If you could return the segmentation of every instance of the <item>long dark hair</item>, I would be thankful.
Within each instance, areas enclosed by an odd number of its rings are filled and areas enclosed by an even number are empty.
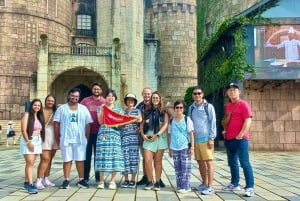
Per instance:
[[[50,94],[48,94],[45,99],[45,105],[46,107],[46,102],[49,97],[52,97],[54,100],[54,104],[52,109],[53,111],[53,113],[55,113],[57,109],[56,101],[56,97]]]
[[[41,107],[39,111],[37,113],[37,117],[40,122],[42,126],[41,135],[43,141],[44,141],[45,135],[45,122],[44,118],[43,109],[42,103],[40,99],[33,99],[31,102],[29,111],[28,112],[29,116],[28,114],[27,128],[27,132],[29,136],[27,137],[31,137],[33,133],[35,120],[34,114],[33,105],[35,102],[40,102]]]

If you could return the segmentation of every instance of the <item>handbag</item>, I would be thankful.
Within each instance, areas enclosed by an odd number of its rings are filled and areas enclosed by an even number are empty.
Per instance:
[[[8,132],[10,133],[7,134],[7,137],[13,137],[17,134],[14,133],[16,132],[12,130]]]

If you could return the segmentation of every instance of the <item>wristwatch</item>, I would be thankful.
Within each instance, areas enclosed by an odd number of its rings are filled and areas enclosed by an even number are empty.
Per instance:
[[[211,137],[208,139],[214,141],[215,138]]]

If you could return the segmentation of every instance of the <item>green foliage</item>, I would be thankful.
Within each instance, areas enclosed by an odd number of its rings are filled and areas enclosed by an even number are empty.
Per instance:
[[[186,101],[187,107],[185,111],[185,114],[187,114],[188,110],[187,111],[189,105],[190,106],[193,102],[192,94],[192,90],[194,86],[190,87],[186,90],[186,92],[184,98],[185,103]]]
[[[204,1],[198,0],[197,11],[198,19],[197,35],[198,37],[198,56],[197,61],[200,74],[199,81],[207,96],[208,95],[222,88],[230,82],[235,81],[243,81],[246,72],[251,72],[255,74],[255,70],[253,66],[245,62],[248,45],[243,41],[247,37],[243,28],[248,25],[263,24],[270,24],[269,19],[261,18],[261,14],[272,7],[276,6],[279,0],[270,1],[253,9],[253,11],[225,19],[220,24],[216,25],[214,33],[203,40],[203,36],[205,25],[204,20],[212,9],[211,5],[216,5],[216,1]],[[227,46],[232,46],[232,50],[225,50]],[[233,43],[228,45],[228,39],[232,39]]]
[[[40,39],[42,39],[43,40],[48,38],[47,34],[43,34],[45,33],[41,34],[40,35]]]
[[[119,44],[120,43],[120,39],[118,38],[114,38],[113,41],[114,44]]]

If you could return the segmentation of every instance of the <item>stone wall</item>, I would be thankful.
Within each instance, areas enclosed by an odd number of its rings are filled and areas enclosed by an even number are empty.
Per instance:
[[[70,41],[71,25],[71,1],[67,0],[48,1],[32,0],[22,1],[24,0],[11,0],[6,2],[5,6],[0,8],[0,31],[1,35],[0,42],[0,97],[0,119],[19,119],[24,109],[24,102],[29,99],[31,84],[34,72],[37,70],[37,47],[40,34],[47,32],[49,43],[54,44],[69,45]],[[45,5],[47,1],[49,4]]]
[[[255,150],[282,151],[300,151],[299,142],[300,144],[300,83],[292,80],[289,81],[285,80],[273,80],[251,81],[249,80],[244,82],[244,94],[243,92],[244,99],[250,103],[253,111],[253,120],[250,132],[250,149]]]
[[[161,91],[164,96],[173,101],[177,99],[182,99],[188,86],[192,86],[197,84],[196,46],[196,1],[183,1],[179,2],[165,1],[152,1],[153,9],[153,17],[152,22],[153,32],[155,32],[156,36],[160,43],[158,63],[158,90]]]

